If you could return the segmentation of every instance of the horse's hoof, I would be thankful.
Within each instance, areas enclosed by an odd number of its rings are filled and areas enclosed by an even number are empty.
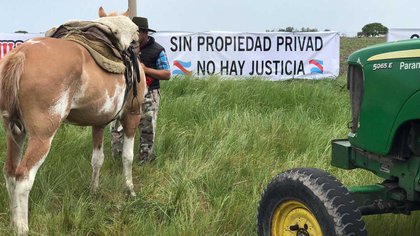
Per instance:
[[[98,195],[99,191],[99,190],[95,188],[91,188],[90,191],[91,194],[94,195]]]
[[[16,232],[18,236],[27,236],[29,232],[29,229],[27,225],[25,226],[21,226],[16,228]]]
[[[128,190],[127,192],[127,196],[130,198],[135,198],[136,197],[136,193],[132,190]]]

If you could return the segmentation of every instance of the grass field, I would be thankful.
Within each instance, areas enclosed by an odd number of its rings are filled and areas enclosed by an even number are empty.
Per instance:
[[[139,197],[129,199],[124,194],[121,160],[112,159],[110,154],[109,133],[105,136],[105,162],[101,172],[100,194],[94,195],[89,192],[91,147],[90,128],[85,128],[63,125],[56,136],[49,156],[39,172],[30,196],[30,223],[31,235],[256,235],[256,212],[261,193],[272,177],[282,171],[296,167],[316,167],[331,172],[346,185],[357,185],[373,183],[379,180],[373,175],[361,170],[345,171],[330,167],[330,139],[345,138],[348,132],[347,124],[350,119],[349,95],[345,85],[345,78],[341,76],[336,80],[306,81],[300,80],[273,82],[256,79],[230,81],[213,78],[203,80],[191,79],[177,79],[162,83],[162,97],[158,123],[156,149],[157,161],[143,166],[135,165],[133,170],[135,187]],[[419,214],[415,212],[412,216],[394,215],[369,216],[364,218],[370,235],[415,235],[420,224]],[[8,200],[4,179],[0,177],[0,235],[10,235]],[[383,42],[383,38],[366,39],[342,38],[341,43],[342,64],[351,51],[374,43]],[[5,155],[4,132],[0,134],[2,163]],[[341,64],[341,75],[345,74],[345,65]]]

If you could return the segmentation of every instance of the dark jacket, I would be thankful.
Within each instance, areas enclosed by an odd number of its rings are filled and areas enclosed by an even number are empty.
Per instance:
[[[164,49],[161,45],[156,42],[154,38],[149,36],[149,38],[148,42],[144,46],[140,48],[140,59],[142,63],[146,66],[150,68],[157,69],[156,63],[158,59],[160,54]],[[147,76],[147,82],[149,89],[150,90],[159,89],[160,87],[160,83],[158,79],[153,78],[149,76]]]

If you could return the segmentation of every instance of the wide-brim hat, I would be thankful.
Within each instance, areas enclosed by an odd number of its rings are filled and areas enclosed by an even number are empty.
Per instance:
[[[157,32],[154,30],[149,28],[148,23],[148,19],[143,17],[133,17],[132,21],[137,25],[139,29],[146,30],[152,32]]]

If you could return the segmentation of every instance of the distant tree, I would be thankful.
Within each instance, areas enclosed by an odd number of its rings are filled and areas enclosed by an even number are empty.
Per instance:
[[[276,29],[266,30],[266,32],[296,32],[297,30],[292,27],[288,26],[290,27],[288,27],[284,29],[285,28],[280,28]]]
[[[388,33],[388,28],[384,26],[380,23],[371,23],[369,24],[365,24],[367,25],[363,26],[362,31],[358,33],[358,36],[373,37],[384,35]]]
[[[290,27],[276,29],[268,30],[265,31],[268,32],[318,32],[318,29],[315,28],[303,27],[299,30],[299,29],[289,26]]]
[[[302,27],[300,31],[301,32],[318,32],[318,29],[314,28],[313,29],[308,27]]]
[[[25,34],[29,32],[23,30],[19,30],[14,32],[15,33],[21,33]]]
[[[286,30],[282,28],[278,28],[280,29],[274,29],[266,30],[266,32],[285,32]]]
[[[285,32],[294,32],[297,31],[293,28],[295,27],[288,26],[290,27],[286,27]]]

